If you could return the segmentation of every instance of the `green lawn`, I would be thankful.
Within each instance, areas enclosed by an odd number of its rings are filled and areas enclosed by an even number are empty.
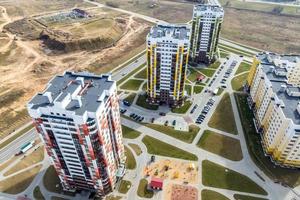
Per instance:
[[[155,193],[151,190],[148,190],[147,185],[148,187],[148,181],[145,179],[141,179],[139,183],[139,184],[138,188],[137,193],[139,197],[148,198],[152,198],[154,194]]]
[[[142,140],[142,142],[146,145],[148,153],[150,154],[154,154],[168,157],[172,157],[181,159],[190,160],[194,160],[194,161],[198,160],[197,156],[191,153],[178,148],[177,147],[166,143],[154,138],[150,136],[145,136]]]
[[[129,73],[121,79],[117,81],[117,85],[121,85],[122,83],[128,79],[137,72],[143,67],[147,64],[145,63],[142,64],[134,70]]]
[[[191,92],[192,86],[191,85],[185,84],[185,90],[186,90],[188,95],[192,95],[191,94],[192,90]]]
[[[137,131],[126,126],[122,125],[122,133],[124,138],[133,139],[134,139],[140,136],[141,133]]]
[[[242,55],[248,57],[252,57],[255,55],[249,52],[243,51],[245,50],[237,49],[235,48],[222,45],[221,47],[220,45],[220,49],[227,50],[225,51],[231,52],[238,55]]]
[[[211,190],[203,189],[201,192],[201,199],[204,200],[231,200],[229,199],[225,196],[217,192]]]
[[[212,77],[214,74],[215,72],[216,71],[208,68],[203,68],[205,69],[199,69],[200,72],[204,74],[204,75],[208,77]]]
[[[142,150],[141,149],[137,144],[129,143],[128,145],[135,151],[136,155],[140,156],[138,155],[142,154]]]
[[[129,182],[131,181],[121,180],[118,190],[120,193],[126,194],[130,188],[131,186],[131,182]]]
[[[210,127],[215,128],[229,133],[236,134],[234,135],[238,134],[237,130],[233,113],[232,106],[229,94],[227,92],[222,98],[215,111],[209,121],[208,124]],[[226,124],[225,122],[226,119]]]
[[[244,74],[239,75],[235,77],[232,79],[231,83],[233,90],[238,91],[242,91],[243,89],[243,85],[245,82],[248,76],[248,73],[244,73]]]
[[[243,157],[241,148],[239,140],[226,136],[207,130],[205,130],[203,134],[199,140],[197,144],[197,146],[213,153],[217,154],[226,158],[234,161],[238,161],[242,159]]]
[[[160,132],[175,138],[188,143],[192,143],[193,141],[200,129],[198,126],[192,125],[189,126],[189,132],[182,131],[176,130],[173,127],[161,125],[155,124],[145,124],[145,126],[146,126]],[[173,122],[168,122],[171,123]]]
[[[126,163],[126,168],[129,169],[135,169],[136,167],[136,161],[133,154],[130,149],[126,146],[123,147],[125,147]]]
[[[219,96],[223,93],[224,89],[221,87],[220,87],[216,95]]]
[[[251,196],[242,195],[238,194],[234,194],[234,199],[237,200],[267,200],[269,199],[255,197]]]
[[[136,93],[131,93],[123,100],[125,100],[132,104],[136,95]]]
[[[218,69],[221,63],[219,61],[215,61],[215,62],[209,65],[208,67],[214,69]]]
[[[40,190],[39,186],[37,186],[34,188],[33,195],[36,200],[45,200],[44,196],[43,195]]]
[[[241,94],[235,93],[235,97],[239,111],[240,116],[247,144],[248,150],[252,159],[261,170],[265,172],[265,174],[275,181],[276,180],[285,183],[291,187],[295,187],[300,184],[300,173],[298,170],[283,168],[273,164],[268,157],[265,156],[261,145],[261,140],[260,135],[256,133],[256,130],[253,121],[253,113],[249,108],[247,104],[247,99],[245,94]]]
[[[184,101],[184,105],[183,105],[180,107],[176,108],[172,108],[171,111],[171,112],[176,113],[182,114],[186,113],[192,104],[192,102],[190,101]]]
[[[143,82],[142,80],[132,79],[129,80],[122,85],[121,84],[120,89],[128,90],[132,90],[137,91],[140,87],[140,86]]]
[[[251,67],[251,64],[250,64],[243,62],[239,65],[239,66],[235,74],[235,75],[239,74],[243,72],[249,71]]]
[[[220,51],[220,56],[221,58],[225,58],[230,55],[228,54],[230,53],[223,52],[225,51]]]
[[[194,86],[194,93],[197,94],[201,93],[204,88],[205,87],[199,86]]]
[[[198,76],[202,74],[200,73],[196,70],[192,68],[187,69],[191,72],[190,73],[188,77],[187,76],[188,80],[189,80],[193,82],[195,82],[196,81]]]
[[[145,68],[142,70],[134,76],[135,78],[146,79],[147,79],[147,68]]]
[[[243,192],[267,195],[267,192],[249,178],[248,177],[237,172],[226,168],[222,166],[207,160],[202,161],[202,181],[205,186],[220,188],[238,191]]]
[[[139,95],[137,101],[136,100],[136,105],[137,105],[146,109],[151,110],[158,110],[159,106],[157,105],[152,105],[147,102],[146,101],[147,97],[146,94],[144,95]]]
[[[147,90],[147,82],[145,82],[142,87],[142,90],[145,91]]]

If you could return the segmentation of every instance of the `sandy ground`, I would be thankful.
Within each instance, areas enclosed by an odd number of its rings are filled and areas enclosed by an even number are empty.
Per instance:
[[[193,184],[199,183],[198,182],[198,168],[196,163],[192,162],[188,162],[170,159],[161,159],[163,160],[158,160],[145,167],[143,175],[147,175],[151,177],[155,177],[163,179],[172,180],[176,181],[177,182],[187,182]]]
[[[119,58],[124,57],[126,52],[134,50],[142,45],[145,40],[145,32],[150,26],[145,22],[135,19],[130,16],[123,16],[127,23],[125,33],[121,40],[112,48],[90,52],[84,51],[66,54],[51,56],[45,54],[41,45],[40,41],[23,41],[19,39],[14,40],[15,36],[10,33],[0,33],[0,41],[4,41],[5,45],[0,45],[0,103],[0,114],[2,118],[0,121],[0,139],[29,119],[25,110],[25,105],[35,93],[44,89],[47,82],[56,74],[60,74],[67,70],[92,70],[95,72],[102,72],[110,69],[104,63],[110,63],[110,59]],[[10,18],[6,11],[5,7],[1,6],[0,9],[2,15],[0,21],[4,21],[0,26],[0,32],[4,25],[18,19],[18,16]],[[138,38],[143,42],[135,42]],[[109,66],[110,68],[116,66]]]
[[[198,198],[198,189],[192,186],[175,184],[169,183],[164,191],[164,194],[165,200],[197,200]]]

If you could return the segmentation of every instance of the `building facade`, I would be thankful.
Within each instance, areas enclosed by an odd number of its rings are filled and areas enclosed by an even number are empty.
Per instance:
[[[291,74],[292,70],[294,72],[300,70],[295,68],[295,66],[299,66],[300,60],[300,56],[277,55],[270,53],[261,53],[255,58],[248,77],[247,83],[249,94],[250,94],[248,100],[254,113],[257,131],[261,134],[263,148],[266,154],[270,156],[275,163],[283,166],[300,168],[300,89],[299,85],[300,81],[300,76],[296,77]]]
[[[186,73],[188,62],[189,47],[190,29],[185,25],[176,25],[166,24],[162,25],[160,24],[153,27],[147,37],[147,80],[148,78],[147,89],[148,99],[150,103],[165,103],[174,106],[180,105],[182,104],[185,92],[184,88],[185,84]]]
[[[54,77],[48,84],[44,91],[34,96],[27,105],[29,114],[33,119],[34,124],[45,146],[47,152],[65,190],[87,190],[96,193],[97,196],[103,196],[112,191],[115,186],[116,180],[116,173],[120,165],[125,162],[124,147],[122,141],[122,132],[120,118],[116,82],[111,80],[111,75],[101,75],[99,76],[85,72],[76,73],[70,72],[65,72],[64,75]]]
[[[224,16],[224,12],[222,7],[218,4],[205,4],[195,5],[193,11],[192,28],[191,32],[190,49],[190,59],[191,63],[210,63],[214,61],[216,56],[219,37],[220,31]]]

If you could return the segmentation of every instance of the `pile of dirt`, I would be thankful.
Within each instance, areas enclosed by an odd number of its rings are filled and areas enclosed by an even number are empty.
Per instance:
[[[45,28],[41,26],[33,19],[31,18],[22,18],[24,19],[17,20],[4,26],[3,29],[21,37],[26,40],[34,40],[39,39],[41,31]]]
[[[115,42],[112,38],[103,38],[99,37],[83,39],[75,40],[62,40],[54,35],[53,34],[49,34],[49,32],[43,31],[40,36],[40,38],[43,42],[43,44],[47,46],[49,49],[58,51],[59,52],[69,52],[81,50],[88,50],[86,51],[95,50],[99,50],[113,46]]]
[[[126,27],[128,20],[125,18],[117,18],[111,19],[115,22],[111,28],[112,31],[117,32],[118,30],[119,37],[112,36],[113,33],[105,35],[101,35],[101,30],[99,27],[99,33],[91,37],[77,37],[71,32],[63,30],[63,28],[54,28],[47,25],[34,18],[22,18],[24,19],[17,20],[5,26],[4,29],[22,38],[22,40],[41,40],[45,48],[52,50],[52,53],[56,54],[61,53],[67,53],[77,51],[87,51],[100,50],[114,46],[122,37],[125,32]]]

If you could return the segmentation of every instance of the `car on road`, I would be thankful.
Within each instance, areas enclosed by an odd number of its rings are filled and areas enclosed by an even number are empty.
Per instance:
[[[227,86],[225,85],[221,85],[222,88],[227,88]]]
[[[166,116],[166,113],[162,112],[160,112],[159,115],[162,116]]]

